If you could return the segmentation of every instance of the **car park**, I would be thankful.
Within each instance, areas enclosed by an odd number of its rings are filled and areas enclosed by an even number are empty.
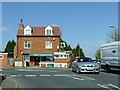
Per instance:
[[[83,58],[76,58],[76,59],[72,64],[72,69],[71,67],[72,71],[74,71],[78,73],[87,72],[98,73],[99,75],[100,71],[100,65],[92,60],[91,58],[87,57]]]

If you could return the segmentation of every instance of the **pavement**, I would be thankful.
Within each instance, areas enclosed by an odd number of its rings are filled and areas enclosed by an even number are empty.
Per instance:
[[[12,89],[13,90],[18,90],[18,86],[19,86],[16,80],[11,77],[6,75],[0,74],[0,90]]]

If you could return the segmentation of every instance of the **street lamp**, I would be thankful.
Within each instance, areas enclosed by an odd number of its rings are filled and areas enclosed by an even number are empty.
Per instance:
[[[114,25],[109,25],[110,28],[112,28],[113,36],[113,41],[116,41],[116,35],[115,31],[116,29]]]

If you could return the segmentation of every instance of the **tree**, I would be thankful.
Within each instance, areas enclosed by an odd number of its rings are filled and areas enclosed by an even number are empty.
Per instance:
[[[10,39],[7,43],[6,47],[4,51],[7,52],[14,52],[14,48],[16,44],[14,40],[11,41]]]
[[[75,49],[72,50],[73,53],[75,57],[77,57],[84,58],[85,56],[83,50],[81,49],[79,44],[78,44]]]
[[[70,45],[66,43],[68,42],[64,41],[61,39],[61,43],[65,43],[65,47],[63,44],[61,49],[64,51],[72,51],[72,49]]]
[[[100,60],[101,58],[100,54],[100,50],[99,48],[96,52],[95,56],[97,60]]]

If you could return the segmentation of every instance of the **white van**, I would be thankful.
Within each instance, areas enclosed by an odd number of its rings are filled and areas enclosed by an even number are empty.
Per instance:
[[[101,57],[101,68],[106,70],[108,72],[112,70],[115,70],[120,71],[120,41],[115,41],[117,42],[113,42],[101,45],[100,51]]]

